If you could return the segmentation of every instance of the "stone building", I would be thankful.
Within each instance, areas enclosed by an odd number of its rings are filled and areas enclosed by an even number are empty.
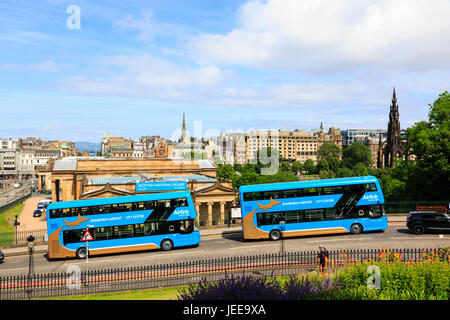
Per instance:
[[[122,137],[112,137],[108,131],[102,139],[101,146],[101,155],[105,157],[118,158],[129,158],[133,157],[133,140],[129,139],[126,139]]]
[[[257,158],[257,153],[260,149],[270,147],[278,150],[282,159],[290,161],[296,161],[304,163],[306,160],[310,159],[316,164],[318,160],[318,150],[323,143],[328,141],[332,142],[341,147],[342,147],[342,136],[339,129],[330,128],[327,135],[322,127],[320,130],[305,132],[298,129],[292,132],[280,130],[276,131],[255,131],[251,132],[247,135],[246,152],[247,162]]]

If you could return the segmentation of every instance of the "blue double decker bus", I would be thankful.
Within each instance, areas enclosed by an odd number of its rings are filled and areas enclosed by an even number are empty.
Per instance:
[[[60,202],[50,204],[47,208],[47,218],[49,258],[64,258],[73,257],[84,258],[88,255],[93,255],[132,251],[156,249],[169,250],[175,247],[198,245],[200,241],[200,234],[194,222],[197,214],[189,191],[163,193],[83,200]],[[82,238],[87,230],[92,237],[88,243],[88,249]]]
[[[344,233],[358,234],[364,231],[383,230],[387,228],[387,218],[384,213],[383,203],[384,199],[378,179],[372,176],[330,179],[268,184],[240,186],[241,207],[244,239],[267,239],[277,240],[284,237]]]

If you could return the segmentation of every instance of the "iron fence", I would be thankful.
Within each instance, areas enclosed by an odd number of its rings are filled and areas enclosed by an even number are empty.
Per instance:
[[[35,236],[35,244],[42,244],[47,243],[48,238],[47,237],[47,229],[40,229],[38,230],[20,230],[16,232],[10,232],[0,233],[0,247],[13,246],[22,246],[27,245],[27,237],[31,235]]]
[[[209,281],[216,281],[223,278],[225,274],[238,274],[243,272],[257,276],[286,276],[293,275],[317,269],[317,256],[318,252],[310,251],[308,252],[297,252],[266,254],[236,257],[230,257],[157,265],[142,266],[138,267],[83,271],[78,264],[68,264],[68,271],[64,273],[42,274],[0,277],[0,299],[4,300],[37,298],[57,296],[99,293],[128,290],[148,289],[150,288],[187,285],[205,279]],[[369,259],[377,260],[382,250],[374,249],[366,250],[352,250],[330,251],[328,266],[332,266],[337,269],[345,265]],[[417,261],[424,260],[433,249],[394,249],[389,252],[398,254],[399,259],[406,261],[412,260]]]
[[[415,211],[417,206],[442,206],[447,207],[450,201],[450,200],[443,200],[439,201],[409,201],[389,202],[385,202],[384,205],[385,212],[388,214],[397,213],[408,213],[411,211]]]

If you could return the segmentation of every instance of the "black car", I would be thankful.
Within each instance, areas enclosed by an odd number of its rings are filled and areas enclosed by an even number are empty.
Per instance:
[[[3,262],[4,258],[4,255],[2,251],[0,249],[0,262]]]
[[[435,211],[414,211],[409,214],[407,218],[407,227],[416,234],[422,234],[427,231],[434,230],[446,230],[450,231],[450,216],[441,212]]]
[[[40,217],[42,214],[42,210],[38,209],[34,211],[33,216],[34,217]]]

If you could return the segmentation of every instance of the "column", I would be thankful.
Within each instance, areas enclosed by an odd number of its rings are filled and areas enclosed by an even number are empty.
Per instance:
[[[225,224],[225,202],[220,202],[220,224]]]
[[[208,207],[208,216],[207,225],[212,225],[212,210],[213,202],[209,202],[207,203]]]
[[[197,214],[196,218],[195,219],[197,226],[200,226],[200,203],[195,203],[195,207]]]

